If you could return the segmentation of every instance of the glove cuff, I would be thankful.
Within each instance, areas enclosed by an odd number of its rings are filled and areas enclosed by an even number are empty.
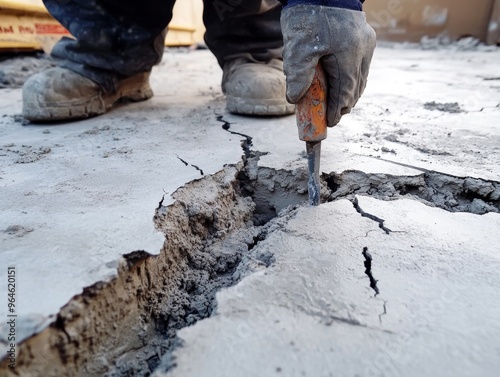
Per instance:
[[[297,5],[315,5],[333,7],[337,8],[341,8],[353,10],[362,11],[362,4],[365,0],[279,0],[283,5],[289,7]]]

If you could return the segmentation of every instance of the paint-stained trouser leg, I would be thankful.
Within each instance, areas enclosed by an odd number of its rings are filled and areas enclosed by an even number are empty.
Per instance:
[[[164,45],[165,29],[172,17],[172,10],[175,0],[150,0],[143,2],[128,0],[72,0],[67,2],[59,0],[44,0],[45,5],[51,14],[69,30],[76,39],[63,38],[54,48],[53,55],[64,60],[64,66],[93,80],[108,90],[113,90],[118,80],[142,72],[148,71],[161,60]],[[207,45],[217,58],[222,67],[226,61],[239,57],[249,56],[260,61],[266,61],[272,58],[281,58],[283,44],[279,20],[281,5],[277,0],[204,0],[204,20],[207,30],[205,38]]]
[[[76,39],[64,38],[54,47],[52,54],[56,57],[64,60],[63,66],[81,74],[104,87],[107,91],[113,91],[119,80],[143,72],[150,71],[153,65],[159,63],[163,54],[165,33],[165,29],[172,17],[172,10],[175,0],[149,0],[141,2],[130,0],[71,0],[67,2],[59,0],[44,0],[45,5],[51,14],[68,29]]]
[[[283,42],[280,23],[281,4],[276,0],[205,0],[203,17],[206,28],[205,40],[209,48],[218,59],[219,64],[223,67],[226,62],[238,57],[250,57],[259,61],[267,61],[273,58],[281,58]]]
[[[223,69],[222,89],[226,96],[227,111],[238,114],[266,116],[275,115],[286,115],[294,112],[294,106],[289,104],[286,99],[286,87],[282,61],[283,41],[280,22],[281,4],[276,0],[204,0],[204,21],[206,28],[205,40],[207,45],[217,58],[220,65]]]

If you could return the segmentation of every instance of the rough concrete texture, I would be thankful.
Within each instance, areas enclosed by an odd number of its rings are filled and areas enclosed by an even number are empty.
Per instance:
[[[218,173],[190,183],[173,194],[174,204],[168,206],[158,205],[154,221],[166,236],[167,240],[159,256],[152,256],[144,252],[134,252],[126,255],[118,270],[118,277],[107,284],[98,283],[84,289],[83,293],[73,298],[58,314],[55,322],[38,336],[28,340],[18,348],[17,370],[24,376],[99,375],[148,375],[159,362],[159,357],[168,349],[177,329],[193,323],[211,313],[215,291],[234,282],[235,269],[244,253],[253,241],[253,233],[244,229],[251,218],[254,206],[251,199],[235,195],[237,167],[228,167]],[[238,230],[233,237],[225,237],[232,229]],[[41,359],[32,356],[32,352],[45,355]]]
[[[25,376],[112,376],[164,374],[236,375],[316,375],[490,375],[498,369],[498,328],[492,320],[500,315],[498,295],[499,224],[500,90],[498,79],[499,50],[476,47],[466,51],[390,45],[377,49],[366,94],[350,116],[331,131],[322,151],[322,197],[327,203],[316,209],[296,207],[306,199],[304,145],[296,136],[294,117],[255,119],[226,114],[219,86],[221,72],[207,50],[184,53],[169,52],[151,77],[156,96],[150,101],[116,109],[102,117],[69,124],[33,126],[20,119],[20,89],[1,89],[0,161],[1,265],[15,265],[18,272],[18,374]],[[0,355],[6,352],[6,326],[0,327]],[[0,363],[0,375],[11,375],[4,361]],[[0,295],[6,296],[6,279],[0,279]],[[214,292],[237,283],[233,288],[221,291],[216,302]],[[5,319],[7,306],[0,306],[0,317]],[[380,294],[374,297],[375,279]]]

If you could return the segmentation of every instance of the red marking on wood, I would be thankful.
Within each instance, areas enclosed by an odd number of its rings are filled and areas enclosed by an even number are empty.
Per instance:
[[[70,33],[61,25],[55,24],[44,24],[36,23],[35,25],[36,33],[40,35],[41,34],[50,34],[65,35]]]

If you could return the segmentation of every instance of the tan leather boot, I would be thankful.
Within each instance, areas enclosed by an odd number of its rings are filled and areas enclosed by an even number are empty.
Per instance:
[[[295,107],[287,102],[286,97],[286,84],[285,77],[283,73],[283,62],[278,59],[272,59],[268,62],[264,63],[255,61],[245,58],[238,58],[225,64],[223,71],[222,90],[226,95],[228,111],[236,114],[253,115],[285,115],[294,113]]]
[[[105,92],[100,86],[84,76],[64,68],[56,67],[30,77],[23,86],[23,115],[26,119],[35,122],[60,121],[93,117],[104,113],[113,107],[116,102],[122,99],[127,99],[133,101],[144,101],[154,96],[149,84],[149,72],[138,74],[120,81],[114,93]]]

